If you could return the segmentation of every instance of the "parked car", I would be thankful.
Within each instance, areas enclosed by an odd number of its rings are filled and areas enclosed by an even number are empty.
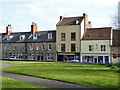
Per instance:
[[[9,59],[11,60],[15,60],[18,59],[14,56],[10,56]]]
[[[79,62],[79,60],[68,60],[70,61],[65,61],[68,62]]]

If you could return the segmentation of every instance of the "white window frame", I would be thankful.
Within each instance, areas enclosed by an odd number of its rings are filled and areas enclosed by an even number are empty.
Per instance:
[[[50,59],[51,61],[52,59],[52,55],[51,53],[49,57]]]
[[[47,54],[47,60],[49,60],[49,54]]]
[[[93,45],[91,45],[88,46],[89,52],[91,52],[95,51],[94,50]],[[91,46],[91,51],[90,50],[90,46]]]
[[[33,34],[33,39],[37,39],[37,34]]]
[[[25,35],[20,35],[20,38],[18,39],[23,40],[25,37]]]
[[[100,51],[103,52],[107,52],[106,51],[106,45],[101,45],[100,47]],[[105,50],[102,51],[102,46],[104,46],[103,50],[104,48]]]
[[[45,45],[42,45],[42,50],[46,49],[45,48]]]
[[[52,45],[50,43],[48,46],[48,50],[51,50],[52,49]],[[50,47],[51,47],[51,48],[50,49]]]
[[[33,45],[30,45],[30,50],[33,50]]]
[[[47,54],[47,60],[52,60],[52,54]]]
[[[36,50],[38,51],[39,50],[39,46],[37,44],[36,46]]]
[[[9,50],[11,50],[11,44],[9,47]]]
[[[52,39],[52,33],[49,33],[48,35],[48,39]]]

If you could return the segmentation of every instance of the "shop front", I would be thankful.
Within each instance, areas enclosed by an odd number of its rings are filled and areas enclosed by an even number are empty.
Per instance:
[[[80,53],[57,53],[57,60],[59,61],[63,61],[76,60],[80,60],[79,56],[80,58]]]
[[[109,63],[110,61],[110,55],[94,55],[90,54],[92,55],[88,54],[82,54],[81,57],[81,62],[92,63]]]

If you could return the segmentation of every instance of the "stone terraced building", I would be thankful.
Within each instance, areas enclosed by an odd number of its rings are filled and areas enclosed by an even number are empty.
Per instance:
[[[88,15],[84,13],[83,16],[72,17],[68,17],[60,16],[60,20],[59,21],[56,25],[56,30],[40,31],[38,31],[38,27],[36,23],[32,22],[31,28],[31,32],[12,32],[12,26],[10,25],[9,24],[6,28],[6,33],[1,33],[0,36],[2,50],[2,59],[9,59],[10,56],[16,57],[20,60],[28,60],[47,61],[60,61],[79,60],[80,62],[89,63],[116,63],[120,62],[120,29],[112,29],[111,27],[93,28],[91,26],[91,22],[88,21]]]

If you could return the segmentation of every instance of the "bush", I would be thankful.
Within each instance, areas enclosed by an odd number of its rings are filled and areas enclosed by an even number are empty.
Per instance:
[[[120,63],[116,64],[114,65],[120,68]]]
[[[117,73],[120,73],[120,70],[118,70]]]
[[[106,67],[112,67],[113,66],[111,62],[110,64],[108,63],[107,62]]]

